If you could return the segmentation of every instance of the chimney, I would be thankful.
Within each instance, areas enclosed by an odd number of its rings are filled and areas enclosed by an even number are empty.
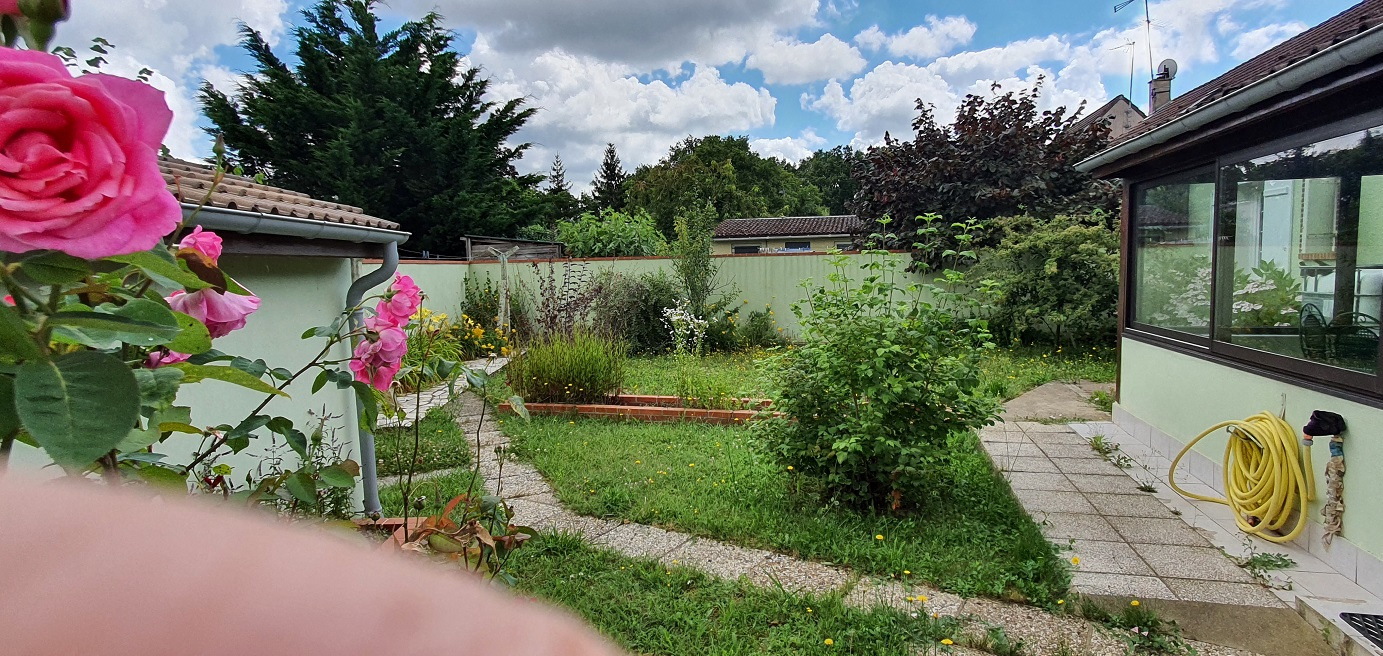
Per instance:
[[[1171,99],[1171,84],[1176,74],[1177,66],[1174,60],[1166,59],[1158,66],[1157,73],[1149,83],[1149,115],[1151,115],[1167,104]]]

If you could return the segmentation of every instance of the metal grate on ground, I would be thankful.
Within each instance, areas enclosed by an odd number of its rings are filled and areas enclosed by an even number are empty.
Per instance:
[[[1340,613],[1341,619],[1358,631],[1377,647],[1383,648],[1383,615],[1351,613]]]

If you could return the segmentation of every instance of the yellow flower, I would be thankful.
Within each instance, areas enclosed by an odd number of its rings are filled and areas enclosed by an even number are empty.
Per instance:
[[[811,608],[807,606],[806,611],[807,613],[811,613],[813,612]]]
[[[641,461],[642,460],[637,460],[636,459],[635,464],[642,464]]]
[[[908,570],[904,570],[904,575],[909,575],[912,573]]]
[[[1130,602],[1132,606],[1136,607],[1140,605],[1139,601],[1135,599]]]
[[[1064,599],[1060,599],[1057,603],[1059,605],[1064,605],[1065,601]]]
[[[788,471],[793,471],[794,469],[794,467],[790,465],[786,467]]]
[[[875,539],[880,541],[884,540],[884,536],[881,534],[875,534]]]
[[[952,645],[954,644],[952,640],[948,638],[946,639],[941,640],[941,644],[946,645]]]
[[[823,641],[825,645],[830,646],[834,644],[833,640],[831,638],[827,638]]]
[[[1078,557],[1071,557],[1071,562],[1076,565],[1080,565],[1080,558]]]

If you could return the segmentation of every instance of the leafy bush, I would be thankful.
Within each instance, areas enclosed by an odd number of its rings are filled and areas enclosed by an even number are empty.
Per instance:
[[[1003,342],[1023,342],[1050,341],[1056,345],[1099,344],[1112,342],[1117,320],[1119,261],[1119,240],[1117,231],[1105,228],[1101,216],[1087,221],[1062,216],[1048,221],[1019,216],[1002,222],[1005,234],[1002,244],[984,255],[972,276],[991,278],[997,297],[990,324],[994,332]]]
[[[597,257],[628,257],[656,255],[666,247],[665,240],[648,214],[642,211],[626,213],[605,208],[598,216],[588,212],[575,221],[563,221],[558,223],[556,230],[558,240],[564,243],[569,256],[580,258]]]
[[[739,348],[770,348],[785,345],[787,340],[784,335],[782,327],[777,326],[771,309],[750,311],[746,319],[737,325],[737,339]]]
[[[946,287],[901,286],[895,282],[899,263],[881,251],[868,251],[864,279],[851,285],[846,272],[850,257],[835,257],[829,287],[810,289],[806,301],[793,306],[804,328],[804,344],[777,357],[775,380],[779,393],[775,403],[787,418],[760,422],[756,429],[782,464],[817,482],[828,498],[853,507],[897,510],[921,505],[936,492],[946,460],[946,442],[953,433],[983,426],[993,419],[998,404],[979,390],[979,356],[991,344],[984,320],[964,317],[957,306],[967,302],[964,294],[956,291],[964,276],[951,268],[945,273]],[[974,257],[968,251],[951,259]]]
[[[567,260],[562,263],[558,274],[558,266],[551,262],[546,263],[546,272],[541,268],[538,262],[532,263],[538,288],[534,294],[536,302],[533,330],[540,335],[569,334],[590,325],[592,307],[601,294],[600,281],[593,278],[586,263]]]
[[[719,264],[711,256],[713,230],[717,222],[717,213],[712,204],[708,203],[703,206],[684,210],[675,219],[676,240],[670,246],[673,267],[683,286],[686,296],[695,312],[700,316],[705,316],[708,302],[722,285],[718,282]]]
[[[548,333],[536,337],[525,345],[525,349],[513,358],[506,369],[508,382],[515,394],[530,402],[561,402],[584,403],[605,401],[618,392],[623,384],[626,346],[618,340],[600,335],[591,329],[579,328],[569,333]]]
[[[467,275],[464,281],[464,295],[459,310],[461,315],[469,317],[485,328],[495,328],[500,310],[500,290],[487,273],[482,284],[478,276]]]
[[[672,345],[668,331],[662,325],[663,310],[676,307],[683,298],[677,282],[660,269],[637,276],[611,271],[602,272],[595,281],[601,292],[592,306],[592,319],[596,329],[605,334],[623,338],[631,354],[657,354],[669,352]]]
[[[1241,269],[1236,270],[1232,309],[1233,314],[1232,323],[1235,329],[1240,329],[1293,325],[1297,321],[1302,305],[1302,288],[1300,279],[1271,261],[1264,260],[1247,272]]]
[[[511,335],[500,328],[486,328],[463,313],[459,322],[452,322],[446,314],[421,308],[406,331],[408,336],[408,349],[398,378],[404,391],[409,392],[428,387],[442,380],[444,376],[429,363],[437,361],[462,361],[485,357],[508,356]]]

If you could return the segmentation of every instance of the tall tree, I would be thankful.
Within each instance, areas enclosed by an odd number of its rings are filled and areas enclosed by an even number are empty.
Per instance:
[[[464,233],[506,234],[541,217],[545,203],[537,188],[542,176],[517,174],[515,164],[530,145],[510,141],[534,112],[521,98],[498,102],[487,98],[490,83],[474,68],[464,68],[461,56],[452,49],[453,35],[435,12],[381,34],[373,0],[322,0],[303,12],[304,24],[293,29],[297,64],[291,67],[277,56],[260,33],[242,24],[242,46],[255,63],[254,71],[240,78],[238,93],[231,97],[204,83],[198,95],[211,125],[206,131],[224,137],[230,162],[252,174],[263,173],[273,184],[364,208],[369,213],[398,222],[415,234],[416,247],[454,253]]]
[[[573,220],[581,215],[578,200],[571,194],[571,185],[566,179],[565,168],[559,153],[554,158],[547,180],[546,186],[543,192],[546,208],[543,219],[543,226],[550,230],[554,229],[559,222]]]
[[[685,210],[701,210],[708,202],[719,219],[788,215],[819,215],[825,213],[819,190],[794,174],[785,162],[759,155],[750,149],[747,137],[725,137],[713,135],[701,138],[688,138],[673,146],[666,157],[654,165],[639,167],[628,183],[630,206],[648,210],[665,234],[674,236],[674,219]]]
[[[822,201],[831,215],[842,215],[851,213],[850,205],[858,189],[858,184],[853,177],[852,170],[864,160],[864,153],[856,150],[848,145],[841,145],[828,150],[819,150],[800,162],[796,169],[796,173],[802,180],[815,186],[821,193]]]
[[[595,211],[608,209],[618,211],[624,209],[626,202],[626,194],[625,185],[628,175],[622,166],[613,143],[609,143],[606,148],[601,166],[593,183],[593,190],[591,202]]]
[[[959,107],[953,125],[938,125],[932,105],[917,101],[918,117],[913,123],[914,139],[900,142],[886,135],[884,145],[870,148],[854,173],[859,186],[853,207],[866,220],[892,219],[886,227],[875,225],[872,230],[898,235],[897,245],[906,247],[919,241],[917,216],[940,214],[941,248],[954,248],[952,222],[1022,215],[1046,218],[1060,214],[1102,216],[1092,210],[1113,211],[1119,202],[1115,187],[1074,169],[1075,164],[1102,149],[1108,141],[1108,125],[1101,123],[1077,130],[1080,111],[1068,114],[1065,107],[1040,112],[1037,103],[1041,90],[1041,81],[1033,89],[985,97],[969,94]],[[973,246],[993,245],[999,233],[991,225],[985,228]]]

